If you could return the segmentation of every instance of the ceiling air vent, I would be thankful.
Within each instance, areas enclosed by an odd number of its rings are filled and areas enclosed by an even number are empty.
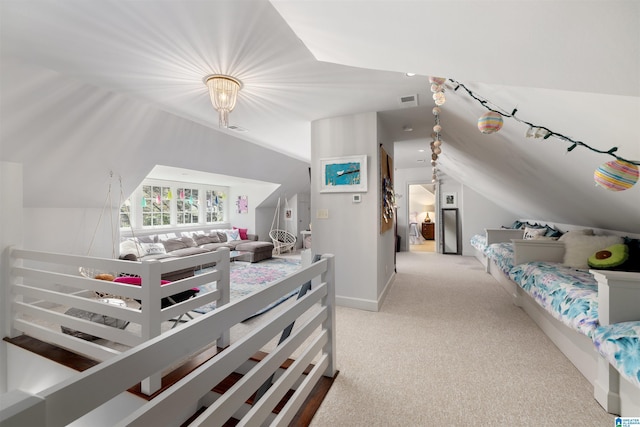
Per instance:
[[[406,107],[413,107],[418,106],[418,97],[417,93],[412,95],[401,96],[399,99],[400,103],[401,106]]]
[[[230,130],[232,130],[236,132],[247,132],[247,130],[238,126],[234,125],[229,125],[228,128]]]

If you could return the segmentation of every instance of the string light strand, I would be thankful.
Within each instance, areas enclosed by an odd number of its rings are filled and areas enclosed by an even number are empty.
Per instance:
[[[613,147],[608,150],[600,150],[590,146],[584,142],[575,140],[567,136],[552,130],[546,127],[537,125],[522,119],[516,116],[517,108],[508,114],[505,110],[474,93],[463,84],[453,79],[448,80],[455,85],[453,90],[456,91],[460,88],[464,89],[470,97],[477,101],[488,110],[497,113],[504,117],[511,118],[532,128],[540,129],[544,131],[543,139],[547,139],[553,136],[554,137],[572,144],[567,150],[569,153],[579,146],[586,148],[594,152],[601,154],[609,155],[619,160],[636,165],[640,165],[640,161],[636,160],[628,160],[616,154],[618,147]]]

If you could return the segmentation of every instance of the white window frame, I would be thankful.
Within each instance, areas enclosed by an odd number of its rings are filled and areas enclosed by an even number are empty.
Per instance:
[[[121,220],[119,223],[121,230],[147,230],[167,228],[171,228],[192,227],[198,225],[211,225],[228,223],[230,214],[227,199],[230,192],[230,187],[214,185],[197,184],[186,182],[182,182],[158,180],[152,180],[148,179],[143,181],[140,185],[130,196],[125,203],[129,202],[129,212],[130,226],[122,226]],[[142,203],[144,186],[156,186],[169,188],[172,196],[170,200],[170,224],[160,225],[143,225],[143,210]],[[181,188],[198,191],[198,199],[197,201],[199,209],[197,223],[178,223],[178,207],[179,189]],[[223,200],[221,204],[222,208],[223,219],[219,221],[207,222],[206,193],[212,191],[222,196]],[[122,208],[119,213],[122,215]]]

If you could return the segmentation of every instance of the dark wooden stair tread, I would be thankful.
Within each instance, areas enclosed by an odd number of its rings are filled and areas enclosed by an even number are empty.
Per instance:
[[[57,346],[26,335],[21,335],[14,338],[2,338],[7,342],[34,353],[67,367],[80,372],[95,366],[100,362],[78,354]],[[128,391],[146,400],[150,400],[204,363],[224,350],[215,346],[205,350],[187,361],[176,369],[163,376],[161,390],[149,396],[141,392],[139,384],[129,389]],[[302,426],[308,426],[338,374],[331,378],[322,376],[292,421],[291,425]],[[216,392],[222,394],[236,383],[243,375],[233,372],[212,390]],[[289,390],[273,410],[275,414],[279,413],[295,391]],[[259,351],[249,359],[257,362],[262,361],[269,353]],[[285,370],[290,367],[294,360],[288,358],[280,367]],[[197,418],[206,408],[202,408],[186,422],[185,426]],[[232,418],[223,425],[233,427],[240,421]],[[302,374],[307,375],[313,368],[311,363]],[[246,402],[253,405],[254,395]]]

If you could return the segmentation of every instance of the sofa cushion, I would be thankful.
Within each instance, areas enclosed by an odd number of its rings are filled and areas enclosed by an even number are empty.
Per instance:
[[[257,252],[261,252],[265,251],[269,252],[273,250],[274,246],[271,242],[253,241],[243,241],[236,244],[235,250],[242,251]]]
[[[172,256],[179,257],[194,255],[210,252],[207,250],[202,248],[196,247],[187,247],[185,248],[179,249],[169,252],[168,254]]]
[[[204,249],[207,251],[213,251],[218,250],[218,249],[223,247],[227,248],[232,249],[232,246],[227,243],[208,243],[206,244],[198,246],[202,249]]]

